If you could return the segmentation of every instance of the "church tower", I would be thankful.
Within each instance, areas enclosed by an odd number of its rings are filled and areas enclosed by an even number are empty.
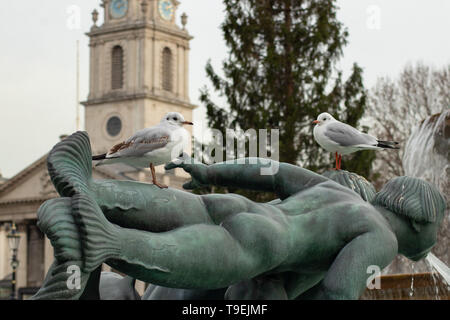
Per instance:
[[[188,91],[189,42],[192,38],[185,28],[187,18],[184,13],[181,18],[182,28],[176,24],[175,15],[179,2],[175,0],[103,0],[104,22],[102,26],[97,26],[98,13],[95,9],[92,15],[94,24],[87,34],[90,39],[90,83],[88,100],[82,103],[85,107],[85,127],[90,136],[93,153],[104,153],[114,144],[125,140],[137,130],[157,124],[167,112],[174,111],[181,112],[187,121],[192,121],[194,105],[190,103]]]

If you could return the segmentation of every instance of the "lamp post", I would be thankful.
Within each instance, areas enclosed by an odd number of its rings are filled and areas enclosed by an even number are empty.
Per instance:
[[[97,27],[96,23],[97,23],[99,15],[99,13],[95,8],[92,13],[93,27]]]
[[[12,274],[11,287],[12,292],[11,293],[11,300],[15,300],[16,298],[15,292],[16,290],[16,270],[19,264],[19,262],[17,259],[17,253],[20,241],[20,236],[17,232],[16,226],[14,222],[13,221],[11,229],[8,235],[7,236],[12,255],[11,266],[13,270]]]
[[[181,21],[183,28],[183,30],[187,29],[185,28],[187,23],[188,17],[186,13],[183,13],[181,16]]]

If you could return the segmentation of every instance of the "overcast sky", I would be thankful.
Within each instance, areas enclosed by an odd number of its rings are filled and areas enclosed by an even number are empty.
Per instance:
[[[0,11],[1,58],[0,65],[0,172],[7,177],[11,177],[46,153],[59,139],[59,135],[75,131],[76,81],[76,41],[80,40],[81,100],[85,100],[88,93],[88,78],[89,60],[88,39],[84,34],[92,25],[90,14],[94,8],[100,9],[100,0],[41,0],[37,1],[7,1]],[[441,66],[450,62],[450,0],[339,0],[339,18],[350,31],[349,44],[345,50],[341,67],[347,74],[354,61],[363,67],[366,87],[371,87],[379,76],[396,76],[406,63],[421,61],[434,66]],[[213,65],[218,69],[227,52],[219,29],[224,16],[222,0],[180,0],[181,4],[178,13],[186,12],[189,17],[187,28],[194,37],[191,43],[190,64],[190,97],[192,103],[199,105],[199,89],[208,83],[205,76],[204,67],[208,59],[212,59]],[[196,135],[201,135],[205,127],[204,118],[204,108],[200,106],[195,112]],[[79,26],[71,18],[78,7],[81,14]]]

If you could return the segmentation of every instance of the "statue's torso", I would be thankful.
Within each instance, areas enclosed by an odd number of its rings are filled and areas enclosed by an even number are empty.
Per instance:
[[[285,284],[285,288],[289,297],[294,297],[305,290],[311,287],[322,279],[333,262],[336,256],[345,245],[359,235],[365,232],[374,225],[388,228],[387,222],[373,206],[360,198],[358,194],[347,188],[338,186],[332,182],[326,182],[298,193],[273,206],[283,212],[289,232],[292,238],[292,245],[288,259],[281,265],[267,274],[279,274]]]

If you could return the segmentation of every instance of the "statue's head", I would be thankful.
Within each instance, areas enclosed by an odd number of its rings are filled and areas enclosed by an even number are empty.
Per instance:
[[[421,179],[403,176],[392,179],[386,183],[380,191],[376,195],[372,203],[385,208],[397,215],[406,222],[411,231],[407,233],[407,239],[401,239],[401,246],[399,242],[399,252],[412,260],[417,261],[425,257],[436,243],[437,233],[445,214],[446,203],[444,198],[435,186]]]

